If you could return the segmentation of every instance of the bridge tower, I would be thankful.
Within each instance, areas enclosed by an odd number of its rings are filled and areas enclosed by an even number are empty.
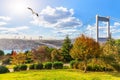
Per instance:
[[[96,15],[96,41],[98,42],[102,41],[106,41],[107,39],[111,37],[110,30],[110,17],[102,17],[98,15]],[[106,31],[107,32],[106,37],[102,37],[98,36],[100,35],[99,29],[100,31],[99,24],[100,21],[107,23],[107,26],[103,26],[107,28]]]

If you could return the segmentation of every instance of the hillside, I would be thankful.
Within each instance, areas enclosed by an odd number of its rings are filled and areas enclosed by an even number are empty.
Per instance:
[[[54,47],[59,48],[62,44],[63,41],[61,40],[29,40],[15,39],[0,39],[0,49],[5,50],[19,49],[21,50],[35,48],[42,45],[46,45],[50,47]]]

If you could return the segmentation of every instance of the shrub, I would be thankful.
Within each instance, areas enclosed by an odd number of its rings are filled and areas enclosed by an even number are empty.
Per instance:
[[[20,65],[15,66],[13,67],[14,71],[20,71]]]
[[[120,70],[120,64],[115,63],[111,65],[115,70],[119,72]]]
[[[87,68],[88,71],[113,71],[113,69],[109,67],[102,66],[98,65],[88,65]]]
[[[75,69],[79,69],[83,70],[84,68],[84,63],[81,61],[74,60],[70,62],[70,64],[71,68]]]
[[[45,69],[52,69],[52,62],[48,62],[46,63],[45,64]]]
[[[73,69],[80,69],[78,68],[79,62],[78,61],[73,64]]]
[[[72,60],[71,62],[70,60],[70,67],[73,68],[73,66],[76,62],[76,60]]]
[[[63,67],[63,63],[61,62],[54,62],[53,64],[53,68],[56,69],[62,69]]]
[[[3,66],[5,63],[5,65],[10,64],[10,58],[3,60],[2,62]]]
[[[68,66],[63,66],[63,69],[70,69],[70,67]]]
[[[0,74],[9,72],[8,68],[7,68],[4,66],[0,66]]]
[[[35,69],[43,69],[43,64],[41,63],[37,64],[35,64]]]
[[[35,64],[31,64],[29,67],[30,71],[31,70],[35,69]]]
[[[77,63],[77,69],[84,70],[84,62],[82,61],[78,62]]]
[[[27,65],[23,64],[24,65],[20,65],[20,70],[25,71],[23,70],[27,70]]]

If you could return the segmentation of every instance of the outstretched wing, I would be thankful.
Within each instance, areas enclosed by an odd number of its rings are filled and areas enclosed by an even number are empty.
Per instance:
[[[31,13],[34,14],[34,12],[32,8],[28,7],[29,10],[33,12]]]
[[[28,7],[28,9],[32,11],[32,14],[34,14],[38,17],[39,17],[38,13],[34,12],[32,8]]]

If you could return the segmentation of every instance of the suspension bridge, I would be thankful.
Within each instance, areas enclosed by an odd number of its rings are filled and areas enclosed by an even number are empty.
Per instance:
[[[114,17],[108,16],[104,16],[96,15],[96,16],[89,18],[87,22],[82,25],[80,31],[79,29],[79,34],[77,36],[81,35],[82,34],[86,35],[90,37],[93,37],[96,41],[101,42],[105,42],[108,38],[113,37],[111,38],[115,38],[115,36],[112,36],[116,33],[120,33],[120,29],[118,29],[120,25],[120,19]],[[75,32],[70,35],[71,36],[72,36],[76,34]],[[91,23],[92,22],[94,23]]]

